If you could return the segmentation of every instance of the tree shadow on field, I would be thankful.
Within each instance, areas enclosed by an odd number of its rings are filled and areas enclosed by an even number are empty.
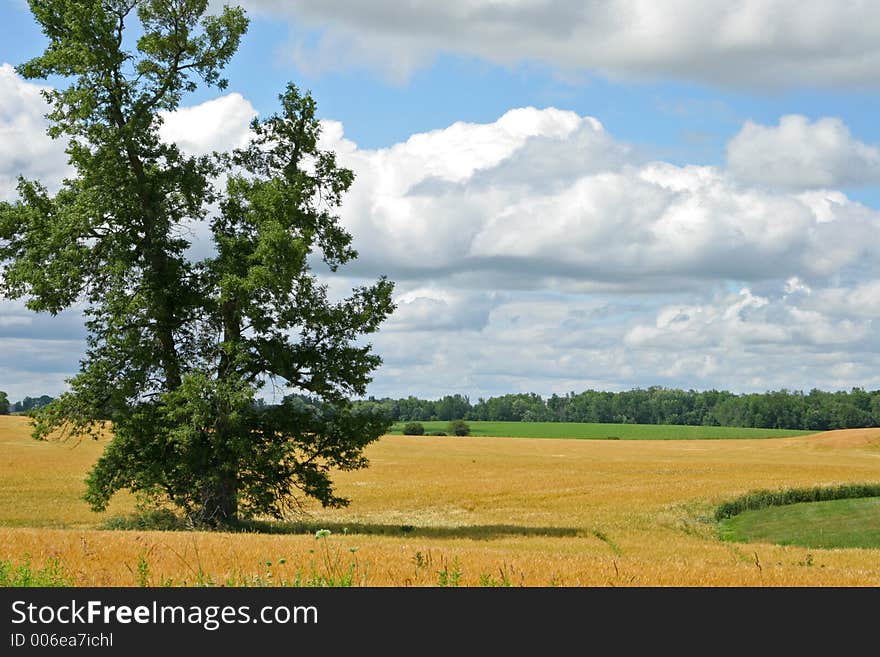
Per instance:
[[[232,526],[225,526],[221,531],[248,533],[302,535],[315,533],[322,530],[329,530],[331,534],[392,536],[431,538],[468,538],[478,540],[488,540],[511,536],[538,537],[572,537],[592,533],[583,529],[568,527],[543,527],[506,524],[487,525],[433,526],[420,526],[405,524],[348,522],[331,522],[309,519],[295,521],[259,520],[242,520]],[[167,509],[110,518],[100,526],[105,530],[130,530],[185,531],[195,529],[206,529],[188,526],[183,520]]]
[[[332,534],[357,535],[401,536],[427,538],[467,538],[479,540],[488,540],[511,536],[575,537],[583,531],[579,529],[568,527],[536,527],[511,525],[418,526],[403,524],[353,523],[310,521],[284,522],[260,521],[248,521],[241,524],[241,531],[275,534],[313,534],[321,530],[329,530]]]

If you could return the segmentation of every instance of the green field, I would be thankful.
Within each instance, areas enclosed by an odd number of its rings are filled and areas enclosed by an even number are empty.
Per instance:
[[[745,512],[721,522],[721,534],[727,540],[743,542],[758,542],[826,549],[837,548],[880,548],[880,497],[870,497],[775,506]]]
[[[811,431],[730,427],[629,424],[542,422],[507,422],[469,421],[471,435],[479,436],[537,438],[651,440],[768,438],[794,436],[815,433]],[[448,422],[444,421],[421,422],[427,432],[436,431],[446,431]],[[401,434],[405,422],[396,422],[389,433],[394,434]]]

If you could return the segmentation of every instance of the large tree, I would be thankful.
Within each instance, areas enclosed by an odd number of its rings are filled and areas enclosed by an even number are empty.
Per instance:
[[[37,181],[19,180],[19,201],[0,206],[0,255],[5,259],[3,290],[8,297],[26,297],[32,310],[55,313],[77,302],[86,304],[88,349],[68,392],[39,413],[35,435],[94,435],[108,418],[113,439],[88,478],[86,498],[96,510],[104,509],[114,492],[126,488],[159,503],[174,503],[195,524],[223,525],[257,513],[282,517],[288,505],[306,494],[332,506],[347,503],[332,489],[331,469],[364,467],[363,448],[388,428],[385,418],[353,409],[349,397],[362,394],[380,360],[359,338],[376,330],[392,309],[390,281],[355,289],[351,297],[334,303],[310,268],[310,255],[320,255],[332,271],[357,256],[335,213],[354,176],[318,145],[320,130],[313,99],[290,84],[281,97],[281,112],[252,125],[253,139],[245,149],[209,157],[191,157],[158,136],[163,113],[177,109],[183,94],[196,90],[195,76],[222,89],[227,84],[220,76],[248,26],[244,12],[232,7],[210,16],[206,0],[30,0],[31,10],[50,42],[44,54],[17,68],[25,78],[67,77],[71,86],[49,92],[51,136],[69,138],[68,154],[75,173],[53,194]],[[215,248],[212,257],[194,261],[187,236],[196,221],[210,226]],[[256,403],[266,384],[291,394],[278,406]]]

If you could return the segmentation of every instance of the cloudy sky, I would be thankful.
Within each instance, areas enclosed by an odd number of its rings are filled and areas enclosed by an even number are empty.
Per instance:
[[[361,257],[327,282],[336,293],[384,273],[396,282],[397,311],[372,342],[385,361],[368,392],[380,396],[492,395],[529,390],[544,395],[594,388],[614,390],[653,385],[744,390],[880,387],[880,127],[880,3],[776,0],[608,0],[591,3],[563,0],[372,0],[243,0],[253,24],[227,74],[231,83],[224,94],[200,91],[167,119],[163,134],[193,153],[243,144],[251,117],[276,111],[277,95],[289,80],[313,92],[324,121],[323,141],[358,177],[340,212]],[[45,137],[44,106],[37,86],[20,78],[12,67],[41,52],[45,42],[21,0],[7,0],[0,13],[0,199],[15,199],[14,181],[20,173],[56,186],[65,174],[64,148]],[[75,310],[54,318],[34,316],[19,303],[0,302],[0,386],[13,398],[61,391],[83,352],[83,328]]]

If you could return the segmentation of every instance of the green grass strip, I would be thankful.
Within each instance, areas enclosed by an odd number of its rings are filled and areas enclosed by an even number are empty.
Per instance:
[[[555,422],[534,422],[468,421],[471,436],[608,440],[690,440],[778,438],[811,434],[816,431],[712,426],[593,423]],[[447,431],[448,421],[425,421],[421,422],[426,432]],[[405,422],[396,422],[390,430],[389,434],[401,434]]]
[[[719,523],[720,537],[725,541],[771,543],[821,549],[850,548],[875,549],[880,547],[880,497],[868,497],[814,502],[806,502],[747,511]]]

